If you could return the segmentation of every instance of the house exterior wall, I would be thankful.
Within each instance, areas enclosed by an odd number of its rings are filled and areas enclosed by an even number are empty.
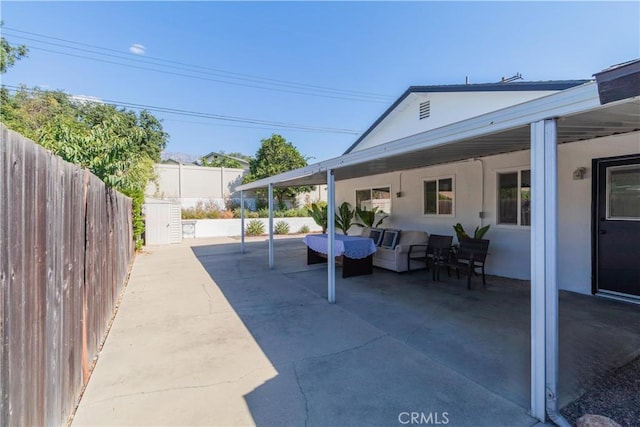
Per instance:
[[[352,151],[358,151],[439,127],[490,112],[494,111],[557,92],[558,91],[527,91],[499,92],[493,91],[491,92],[468,92],[456,93],[452,92],[434,93],[414,93],[409,96],[368,135]],[[430,117],[419,120],[419,105],[428,100],[430,101]]]
[[[469,231],[478,226],[491,225],[487,238],[491,240],[486,268],[487,273],[520,279],[530,279],[530,227],[496,224],[497,200],[497,173],[530,168],[530,150],[517,152],[431,167],[384,174],[336,182],[336,205],[346,201],[355,206],[355,190],[381,186],[391,186],[391,216],[385,220],[381,227],[426,231],[431,234],[455,235],[452,225],[459,222]],[[591,202],[592,196],[591,159],[640,153],[640,132],[628,134],[558,145],[558,250],[558,280],[560,288],[586,294],[591,294]],[[455,210],[452,216],[422,216],[423,179],[454,177],[455,199]],[[573,180],[573,171],[579,167],[587,167],[587,174],[583,180]],[[398,199],[395,193],[401,190],[404,195]],[[355,226],[350,232],[358,233],[359,229]],[[479,212],[484,212],[484,218],[480,218]]]

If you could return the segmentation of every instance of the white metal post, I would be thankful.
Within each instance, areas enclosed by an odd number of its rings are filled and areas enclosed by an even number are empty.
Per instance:
[[[241,222],[240,220],[241,226],[241,253],[244,254],[245,252],[245,226],[244,205],[244,191],[241,190],[240,194],[240,198],[241,218],[240,216]]]
[[[545,334],[546,372],[546,398],[547,412],[556,425],[561,425],[556,418],[558,414],[558,361],[559,357],[558,350],[558,297],[557,274],[557,225],[558,211],[557,194],[558,190],[557,167],[557,123],[555,119],[546,119],[544,123],[545,186],[545,305],[545,317],[546,321]]]
[[[555,413],[557,406],[558,340],[557,246],[557,141],[556,122],[553,118],[531,124],[531,264],[531,414],[543,422],[548,408]]]
[[[544,122],[531,123],[531,227],[530,231],[531,251],[531,402],[531,415],[541,421],[545,422],[545,383],[546,379],[545,366],[545,231],[545,214],[544,195],[545,191]]]
[[[269,220],[268,225],[269,223],[269,268],[272,269],[274,268],[274,253],[273,218],[274,214],[273,199],[273,183],[270,183],[268,187],[268,192]]]
[[[335,182],[333,170],[327,170],[327,230],[328,234],[327,239],[328,249],[327,253],[328,269],[328,302],[332,304],[335,303],[335,222]]]

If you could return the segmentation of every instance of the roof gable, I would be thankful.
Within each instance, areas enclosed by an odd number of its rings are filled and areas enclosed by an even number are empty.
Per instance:
[[[522,82],[471,84],[442,85],[420,86],[411,86],[347,149],[344,154],[350,153],[359,145],[388,117],[401,106],[405,100],[414,94],[440,93],[505,92],[511,92],[560,91],[589,82],[589,80],[567,80],[563,81]]]

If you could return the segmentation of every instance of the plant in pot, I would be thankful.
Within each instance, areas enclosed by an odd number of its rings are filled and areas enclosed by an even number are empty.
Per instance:
[[[360,222],[355,222],[353,225],[364,227],[374,228],[379,226],[384,220],[388,215],[383,212],[378,210],[378,207],[373,207],[370,211],[365,208],[361,209],[360,207],[356,206],[356,215],[360,220]]]
[[[328,219],[327,206],[326,202],[316,202],[311,204],[311,207],[309,211],[310,215],[316,224],[322,228],[322,233],[325,235],[328,227]]]
[[[347,235],[349,230],[353,224],[352,221],[354,217],[355,211],[351,209],[351,205],[347,202],[343,202],[340,206],[335,215],[335,223],[336,227],[340,229],[344,235]]]
[[[491,225],[487,225],[483,227],[479,227],[479,226],[475,228],[473,238],[465,231],[463,226],[459,223],[453,226],[457,236],[458,241],[471,238],[476,239],[482,239],[489,229]]]

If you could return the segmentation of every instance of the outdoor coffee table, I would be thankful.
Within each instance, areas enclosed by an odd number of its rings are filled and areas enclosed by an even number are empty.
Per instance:
[[[337,262],[342,264],[342,278],[368,274],[372,274],[373,268],[372,261],[376,248],[374,241],[370,237],[350,236],[336,234],[335,238],[334,251]],[[322,234],[320,235],[307,235],[303,240],[307,247],[307,265],[327,262],[328,242],[328,235]]]

